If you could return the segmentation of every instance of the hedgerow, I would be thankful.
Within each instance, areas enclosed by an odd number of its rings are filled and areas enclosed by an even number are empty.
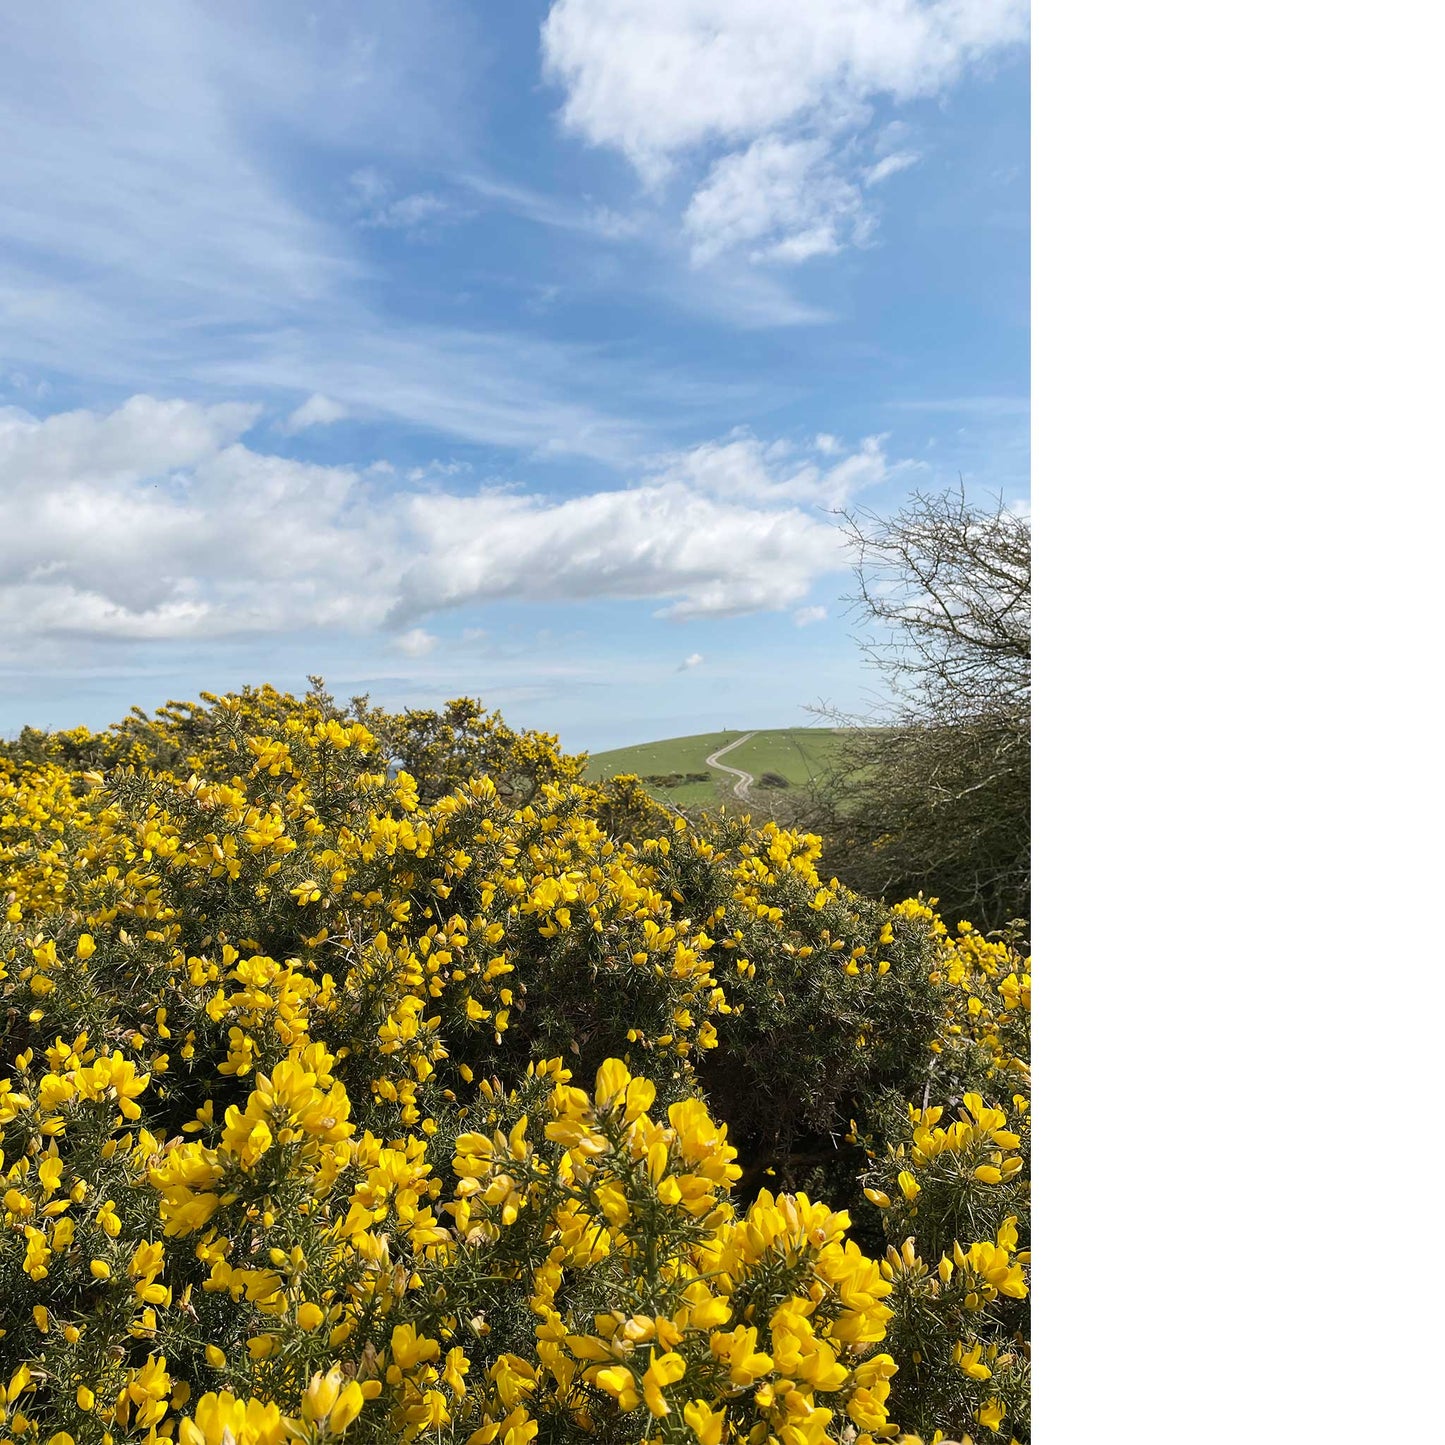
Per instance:
[[[687,821],[652,803],[634,778],[594,786],[549,735],[514,732],[467,700],[436,714],[339,705],[317,684],[304,699],[263,688],[133,716],[106,732],[33,733],[0,748],[0,1009],[7,1069],[0,1086],[0,1420],[10,1441],[354,1442],[851,1442],[974,1437],[1027,1441],[1028,966],[1011,941],[948,928],[918,899],[887,907],[823,876],[817,838],[725,814]]]

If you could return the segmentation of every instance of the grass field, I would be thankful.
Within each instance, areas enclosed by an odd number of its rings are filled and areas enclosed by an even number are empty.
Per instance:
[[[671,788],[651,787],[657,797],[676,806],[703,806],[730,796],[734,777],[706,766],[707,756],[746,735],[747,729],[739,729],[656,741],[594,754],[589,761],[587,778],[595,780],[630,772],[641,776],[709,772],[710,781],[687,783]],[[761,729],[721,760],[759,777],[765,772],[776,772],[795,787],[802,785],[828,764],[845,734],[832,728]],[[753,787],[754,798],[763,799],[769,790]]]
[[[845,734],[842,730],[823,728],[761,731],[726,756],[723,760],[760,778],[764,772],[774,772],[786,778],[795,786],[805,783],[830,765]]]

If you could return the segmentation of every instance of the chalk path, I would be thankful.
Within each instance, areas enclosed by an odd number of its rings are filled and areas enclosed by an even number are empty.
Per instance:
[[[706,765],[733,775],[737,780],[733,788],[734,796],[743,801],[749,801],[748,789],[755,780],[754,776],[744,770],[732,767],[719,761],[724,755],[752,738],[756,733],[750,732],[714,752],[706,758]]]

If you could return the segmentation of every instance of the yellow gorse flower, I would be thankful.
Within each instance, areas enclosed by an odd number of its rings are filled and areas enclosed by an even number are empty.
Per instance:
[[[888,906],[860,898],[822,871],[822,842],[803,831],[733,818],[674,819],[627,779],[595,787],[547,735],[515,733],[471,703],[406,716],[259,689],[168,708],[97,735],[78,730],[0,749],[0,999],[18,1041],[0,1080],[0,1220],[19,1286],[0,1308],[8,1374],[0,1412],[13,1439],[257,1445],[351,1437],[499,1445],[592,1437],[867,1445],[969,1431],[1026,1437],[1027,1145],[1028,962],[1007,944],[945,925],[921,899]],[[779,1140],[792,1128],[851,1148],[866,1185],[843,1204],[883,1209],[883,1256],[860,1248],[849,1212],[808,1196]],[[920,1102],[895,1128],[879,1102],[897,1086]]]

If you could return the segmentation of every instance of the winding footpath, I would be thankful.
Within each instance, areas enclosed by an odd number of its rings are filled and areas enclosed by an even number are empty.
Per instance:
[[[733,795],[743,801],[750,801],[748,789],[755,780],[753,775],[741,769],[732,767],[719,761],[724,755],[752,738],[756,733],[749,732],[709,755],[705,761],[707,766],[733,775],[737,780],[733,788]]]

